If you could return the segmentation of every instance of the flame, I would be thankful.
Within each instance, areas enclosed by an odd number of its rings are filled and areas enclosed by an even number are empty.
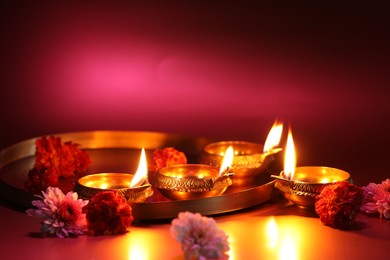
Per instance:
[[[289,129],[287,140],[285,155],[284,162],[284,178],[291,180],[292,180],[294,175],[296,164],[296,158],[294,144],[291,129]]]
[[[144,148],[142,148],[140,159],[137,171],[132,180],[130,184],[130,188],[131,187],[141,186],[146,180],[147,182],[147,172],[148,174],[147,165],[146,156]]]
[[[263,152],[266,153],[271,151],[274,147],[279,145],[283,129],[283,123],[282,123],[277,120],[276,119],[268,135],[264,145]]]
[[[229,146],[225,152],[223,160],[220,168],[219,175],[220,176],[221,176],[231,167],[234,157],[234,151],[232,146]]]

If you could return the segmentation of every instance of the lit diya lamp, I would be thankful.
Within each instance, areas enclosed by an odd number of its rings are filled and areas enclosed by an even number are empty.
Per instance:
[[[296,167],[296,158],[294,144],[291,129],[289,130],[285,152],[284,169],[279,176],[270,175],[277,180],[275,186],[275,187],[279,189],[286,198],[296,205],[303,208],[309,208],[314,207],[317,195],[319,195],[325,186],[338,182],[346,181],[350,181],[350,175],[348,172],[334,168],[322,166],[310,166]]]
[[[187,164],[173,165],[161,168],[157,171],[156,176],[155,185],[164,196],[172,200],[180,200],[206,198],[223,194],[232,183],[231,176],[233,175],[229,171],[229,169],[234,157],[233,147],[228,147],[225,154],[221,167],[199,164]]]
[[[113,190],[117,191],[127,199],[128,203],[142,203],[149,197],[153,195],[153,190],[147,179],[147,164],[145,150],[142,149],[138,168],[135,174],[125,173],[100,173],[88,175],[80,178],[76,184],[75,191],[83,198],[89,198],[102,191]]]
[[[226,148],[232,146],[234,150],[234,159],[231,166],[231,170],[234,174],[234,178],[233,181],[234,185],[244,185],[253,183],[255,179],[254,179],[259,173],[263,172],[274,159],[273,155],[281,151],[283,149],[277,147],[280,141],[283,129],[283,124],[276,120],[273,125],[268,135],[264,146],[253,142],[241,141],[224,141],[211,143],[204,147],[200,156],[200,163],[220,167]]]

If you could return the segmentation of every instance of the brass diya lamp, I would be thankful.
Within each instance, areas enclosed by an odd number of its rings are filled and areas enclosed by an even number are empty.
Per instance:
[[[295,167],[295,154],[293,141],[291,131],[289,131],[287,140],[284,169],[279,176],[272,175],[270,176],[276,179],[275,187],[280,190],[284,197],[299,207],[304,208],[312,208],[317,200],[316,198],[326,186],[330,185],[337,182],[347,181],[351,181],[349,172],[344,171],[336,168],[321,166],[311,166]]]
[[[147,165],[145,151],[142,149],[140,161],[137,172],[135,174],[125,173],[98,173],[85,176],[79,179],[75,186],[75,190],[80,196],[80,197],[89,199],[94,195],[100,192],[109,190],[116,191],[127,199],[128,203],[142,203],[149,197],[153,195],[153,190],[147,179]]]
[[[234,151],[234,159],[230,168],[230,170],[234,173],[233,184],[236,185],[243,185],[255,183],[255,178],[269,166],[269,165],[274,159],[273,155],[281,151],[282,149],[274,147],[279,144],[283,128],[282,124],[276,121],[275,122],[269,133],[264,146],[257,143],[245,141],[222,141],[209,144],[203,148],[199,159],[200,163],[220,167],[226,149],[230,146],[232,146]]]
[[[280,190],[284,197],[296,205],[303,208],[313,208],[316,201],[316,197],[320,194],[324,187],[337,182],[350,181],[350,174],[347,172],[336,168],[321,166],[305,166],[303,167],[296,167],[294,175],[291,179],[287,179],[284,175],[284,171],[281,172],[280,176],[271,176],[277,179],[275,187]]]
[[[161,168],[156,174],[156,178],[155,185],[164,196],[172,200],[176,200],[197,199],[215,196],[223,194],[232,183],[230,172],[219,177],[219,168],[213,166],[197,164],[184,164],[182,165],[174,165]]]
[[[164,167],[158,170],[156,174],[154,186],[158,188],[162,195],[172,200],[181,200],[196,199],[222,195],[232,183],[231,176],[233,175],[229,171],[229,166],[233,159],[233,150],[231,147],[226,151],[226,155],[222,164],[221,168],[214,166],[199,164],[183,164]]]
[[[79,179],[75,186],[75,190],[80,196],[80,197],[89,199],[94,195],[100,192],[109,190],[116,191],[120,194],[126,198],[129,203],[140,203],[144,202],[147,198],[153,195],[153,190],[150,184],[145,184],[138,186],[130,187],[131,182],[134,178],[135,174],[123,173],[98,173],[96,174],[91,174],[83,177]]]

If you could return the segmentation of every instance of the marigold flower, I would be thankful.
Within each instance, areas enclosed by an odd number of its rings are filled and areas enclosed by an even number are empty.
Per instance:
[[[73,143],[70,141],[62,143],[60,137],[51,136],[47,138],[45,137],[36,140],[36,144],[35,163],[34,168],[40,170],[44,169],[55,168],[58,172],[59,177],[66,177],[73,176],[75,172],[84,172],[90,164],[91,160],[89,156],[86,152],[79,149],[77,144]]]
[[[28,173],[28,179],[25,185],[27,190],[33,193],[39,193],[50,186],[58,186],[59,177],[69,177],[74,176],[74,173],[80,173],[86,171],[92,161],[87,152],[79,149],[77,144],[70,142],[66,142],[63,144],[60,137],[49,136],[51,137],[43,137],[36,140],[35,145],[36,143],[35,162],[34,167]]]
[[[354,223],[355,217],[358,212],[363,200],[363,190],[359,187],[348,182],[345,181],[332,184],[325,187],[317,198],[318,199],[315,204],[315,209],[316,213],[320,216],[320,220],[322,224],[337,228],[347,228]]]
[[[175,149],[176,148],[170,147],[165,147],[167,148],[153,150],[152,158],[153,164],[151,168],[155,171],[167,166],[181,164],[185,164],[187,163],[187,159],[184,153]]]
[[[39,194],[46,189],[51,186],[57,186],[58,184],[58,174],[55,168],[52,168],[39,170],[35,168],[32,168],[28,173],[28,179],[26,183],[25,184],[25,188],[29,191],[35,194]]]
[[[381,219],[383,217],[390,220],[390,179],[386,179],[380,184],[370,183],[366,186],[362,187],[364,191],[364,196],[363,205],[361,206],[361,210],[366,213],[371,214],[379,213]]]
[[[119,234],[127,232],[131,225],[133,219],[132,214],[132,209],[124,197],[120,195],[115,191],[105,191],[96,194],[91,198],[89,204],[83,209],[86,214],[88,231],[90,235],[110,235]]]
[[[47,187],[46,192],[42,191],[43,196],[37,195],[36,196],[42,199],[32,201],[32,205],[38,209],[29,209],[25,212],[30,216],[38,217],[43,219],[41,230],[43,233],[47,233],[51,235],[55,235],[60,238],[69,237],[67,236],[73,235],[77,236],[83,234],[86,228],[86,221],[85,214],[82,213],[82,208],[89,203],[87,200],[78,199],[77,193],[73,192],[68,192],[65,196],[59,188],[55,187]]]
[[[228,238],[224,231],[219,229],[218,228],[214,219],[202,216],[198,213],[181,212],[176,219],[173,220],[170,229],[171,235],[180,243],[186,259],[197,259],[220,258],[226,256],[226,252],[229,251]]]

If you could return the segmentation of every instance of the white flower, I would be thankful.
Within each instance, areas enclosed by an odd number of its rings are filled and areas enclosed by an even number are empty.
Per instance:
[[[182,249],[185,255],[186,259],[196,259],[219,258],[223,257],[227,251],[229,251],[227,236],[223,231],[218,228],[214,219],[202,216],[199,213],[181,212],[176,219],[173,220],[170,230],[171,234],[177,241],[181,243]]]
[[[36,209],[29,209],[25,212],[29,215],[43,219],[41,230],[42,232],[46,232],[61,238],[67,237],[71,234],[75,235],[79,235],[83,234],[86,227],[86,219],[85,214],[82,213],[82,208],[89,203],[87,200],[78,199],[78,194],[74,192],[68,192],[65,196],[59,188],[55,187],[47,187],[46,192],[42,191],[42,196],[36,195],[42,200],[36,200],[32,201],[32,205],[36,207]]]

